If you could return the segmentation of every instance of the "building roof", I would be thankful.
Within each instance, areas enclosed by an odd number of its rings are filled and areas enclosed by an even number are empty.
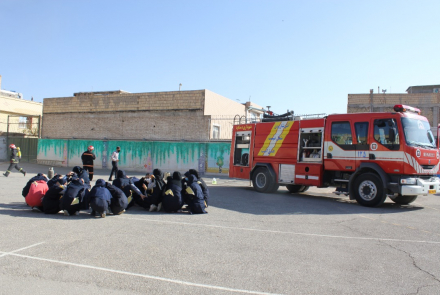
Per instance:
[[[80,92],[72,94],[75,96],[92,95],[90,94],[97,95],[103,95],[120,94],[127,94],[131,93],[126,91],[120,90],[115,90],[111,91],[104,91],[86,92]]]
[[[411,86],[405,91],[408,93],[432,93],[435,88],[440,88],[440,85],[424,85],[420,86]]]

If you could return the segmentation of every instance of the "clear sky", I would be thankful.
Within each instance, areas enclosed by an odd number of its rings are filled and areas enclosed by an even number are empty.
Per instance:
[[[22,92],[25,98],[41,102],[43,98],[72,96],[74,92],[117,90],[140,92],[175,91],[182,82],[182,90],[208,89],[229,98],[243,103],[249,100],[263,106],[270,105],[275,113],[284,113],[288,108],[298,114],[346,112],[348,93],[368,93],[370,89],[387,89],[388,93],[404,93],[408,86],[440,84],[440,1],[407,1],[305,0],[301,1],[223,0],[148,1],[38,0],[0,0],[0,74],[2,78],[2,89]]]

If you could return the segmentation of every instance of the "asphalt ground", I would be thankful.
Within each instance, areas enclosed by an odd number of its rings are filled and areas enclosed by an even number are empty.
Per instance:
[[[14,170],[8,178],[0,176],[0,294],[84,294],[89,293],[122,294],[440,294],[440,195],[421,196],[410,206],[397,205],[388,200],[381,208],[365,208],[350,200],[332,194],[333,189],[311,189],[303,194],[289,194],[284,187],[274,194],[261,194],[254,191],[248,181],[229,179],[223,176],[217,179],[217,185],[212,185],[210,176],[205,177],[210,189],[211,199],[207,214],[197,215],[148,212],[136,206],[122,215],[103,218],[92,218],[88,212],[81,212],[80,216],[47,215],[33,211],[25,205],[21,192],[28,179],[38,172],[47,173],[48,167],[22,163],[28,173],[25,177]],[[108,179],[109,170],[97,169],[94,179]],[[55,172],[66,174],[68,168],[55,168]],[[128,172],[129,176],[143,176],[139,173]],[[5,171],[9,163],[0,163]]]

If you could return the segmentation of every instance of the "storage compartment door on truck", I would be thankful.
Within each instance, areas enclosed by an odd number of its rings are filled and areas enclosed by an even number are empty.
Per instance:
[[[241,125],[237,125],[233,126],[232,151],[230,155],[230,167],[229,176],[235,178],[249,179],[250,175],[250,171],[252,166],[253,157],[251,156],[253,151],[253,146],[255,131],[255,124],[245,124]]]
[[[403,148],[403,140],[404,140],[400,134],[402,133],[400,122],[391,116],[387,117],[381,117],[373,116],[370,121],[372,126],[372,130],[370,140],[369,162],[375,163],[381,167],[386,174],[403,174],[403,162],[404,164],[403,155],[404,157]]]
[[[300,121],[300,129],[298,143],[298,154],[297,156],[298,162],[295,169],[295,184],[298,184],[308,186],[321,186],[323,179],[323,167],[322,163],[323,159],[322,154],[324,126],[325,122],[324,119],[312,119],[310,120],[304,120]]]
[[[325,170],[331,170],[345,172],[343,171],[350,172],[355,171],[356,167],[356,146],[353,142],[354,133],[352,121],[351,119],[347,119],[346,115],[336,116],[328,116],[325,132],[324,153],[324,166]]]

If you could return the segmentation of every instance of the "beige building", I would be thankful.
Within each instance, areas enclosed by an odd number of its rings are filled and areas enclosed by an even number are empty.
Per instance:
[[[348,96],[347,113],[374,112],[393,112],[394,105],[401,104],[412,106],[420,109],[423,116],[427,117],[431,125],[432,132],[437,135],[436,127],[439,123],[440,93],[439,94],[440,85],[432,85],[430,86],[412,86],[407,89],[408,93],[390,94],[383,93],[381,94],[376,94],[371,90],[369,94],[349,94]]]
[[[230,140],[232,135],[232,120],[220,119],[225,117],[232,118],[236,116],[246,116],[246,111],[252,111],[244,105],[205,89],[202,90],[141,93],[131,93],[119,90],[115,91],[76,93],[71,97],[49,98],[44,99],[42,130],[42,138],[116,140],[172,140],[200,141],[219,140]]]
[[[7,137],[18,137],[22,138],[27,137],[38,137],[40,129],[40,125],[39,124],[42,113],[43,104],[38,102],[24,100],[22,94],[16,92],[4,90],[1,89],[1,75],[0,78],[0,154],[0,159],[5,160],[7,157]]]

